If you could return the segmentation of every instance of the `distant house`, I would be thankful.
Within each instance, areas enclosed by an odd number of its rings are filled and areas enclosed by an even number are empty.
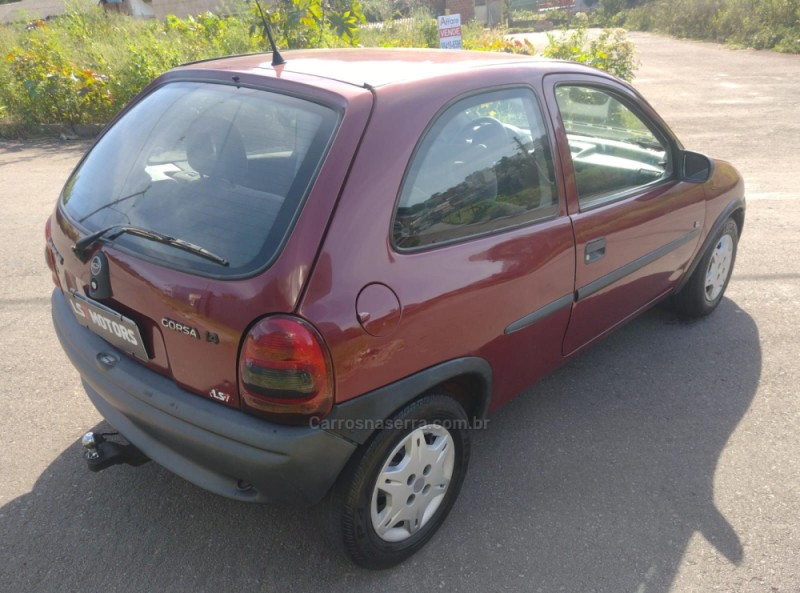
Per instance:
[[[103,6],[106,10],[141,18],[151,18],[156,17],[153,6],[153,0],[100,0],[99,4]]]
[[[197,15],[207,11],[217,13],[230,14],[230,9],[226,8],[230,3],[228,0],[152,0],[152,7],[156,18],[163,19],[169,14],[173,14],[181,18],[192,15]]]
[[[498,25],[502,21],[503,0],[432,0],[430,5],[432,10],[436,16],[447,14],[460,14],[462,24],[475,19],[490,26]]]
[[[199,14],[206,11],[218,12],[226,5],[226,0],[99,0],[98,3],[108,10],[140,18],[156,18],[163,19],[169,14],[174,14],[180,17]],[[30,21],[36,19],[45,19],[62,15],[65,11],[65,0],[22,0],[8,4],[0,4],[0,22],[4,23]]]
[[[24,21],[28,21],[36,19],[44,19],[55,16],[59,16],[65,12],[64,0],[21,0],[23,1],[4,4],[0,5],[0,22],[6,23]]]

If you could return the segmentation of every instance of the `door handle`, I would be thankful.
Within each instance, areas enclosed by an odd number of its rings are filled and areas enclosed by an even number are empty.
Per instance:
[[[584,259],[586,264],[590,264],[604,257],[606,249],[606,243],[604,237],[587,242],[585,248],[585,255]]]

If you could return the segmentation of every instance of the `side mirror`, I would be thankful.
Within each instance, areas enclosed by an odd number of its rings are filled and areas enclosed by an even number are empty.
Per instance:
[[[697,183],[704,183],[710,178],[713,170],[713,161],[705,155],[699,153],[688,151],[683,151],[681,161],[681,179],[688,182]]]

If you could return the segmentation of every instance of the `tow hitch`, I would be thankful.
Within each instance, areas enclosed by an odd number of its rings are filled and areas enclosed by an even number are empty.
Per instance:
[[[151,460],[133,445],[120,443],[105,439],[110,434],[96,434],[90,431],[83,436],[81,442],[85,450],[83,456],[86,461],[88,469],[94,472],[98,472],[114,465],[123,463],[133,466],[139,466]]]

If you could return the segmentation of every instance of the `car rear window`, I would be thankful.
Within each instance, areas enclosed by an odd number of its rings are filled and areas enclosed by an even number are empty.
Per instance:
[[[246,275],[266,265],[277,255],[308,192],[338,123],[338,114],[327,107],[295,97],[251,88],[196,82],[175,82],[159,87],[130,110],[99,141],[65,185],[61,202],[68,217],[90,233],[115,225],[134,226],[193,243],[229,261],[226,267],[193,253],[131,234],[122,234],[114,239],[115,245],[166,265],[191,272],[212,275]]]

